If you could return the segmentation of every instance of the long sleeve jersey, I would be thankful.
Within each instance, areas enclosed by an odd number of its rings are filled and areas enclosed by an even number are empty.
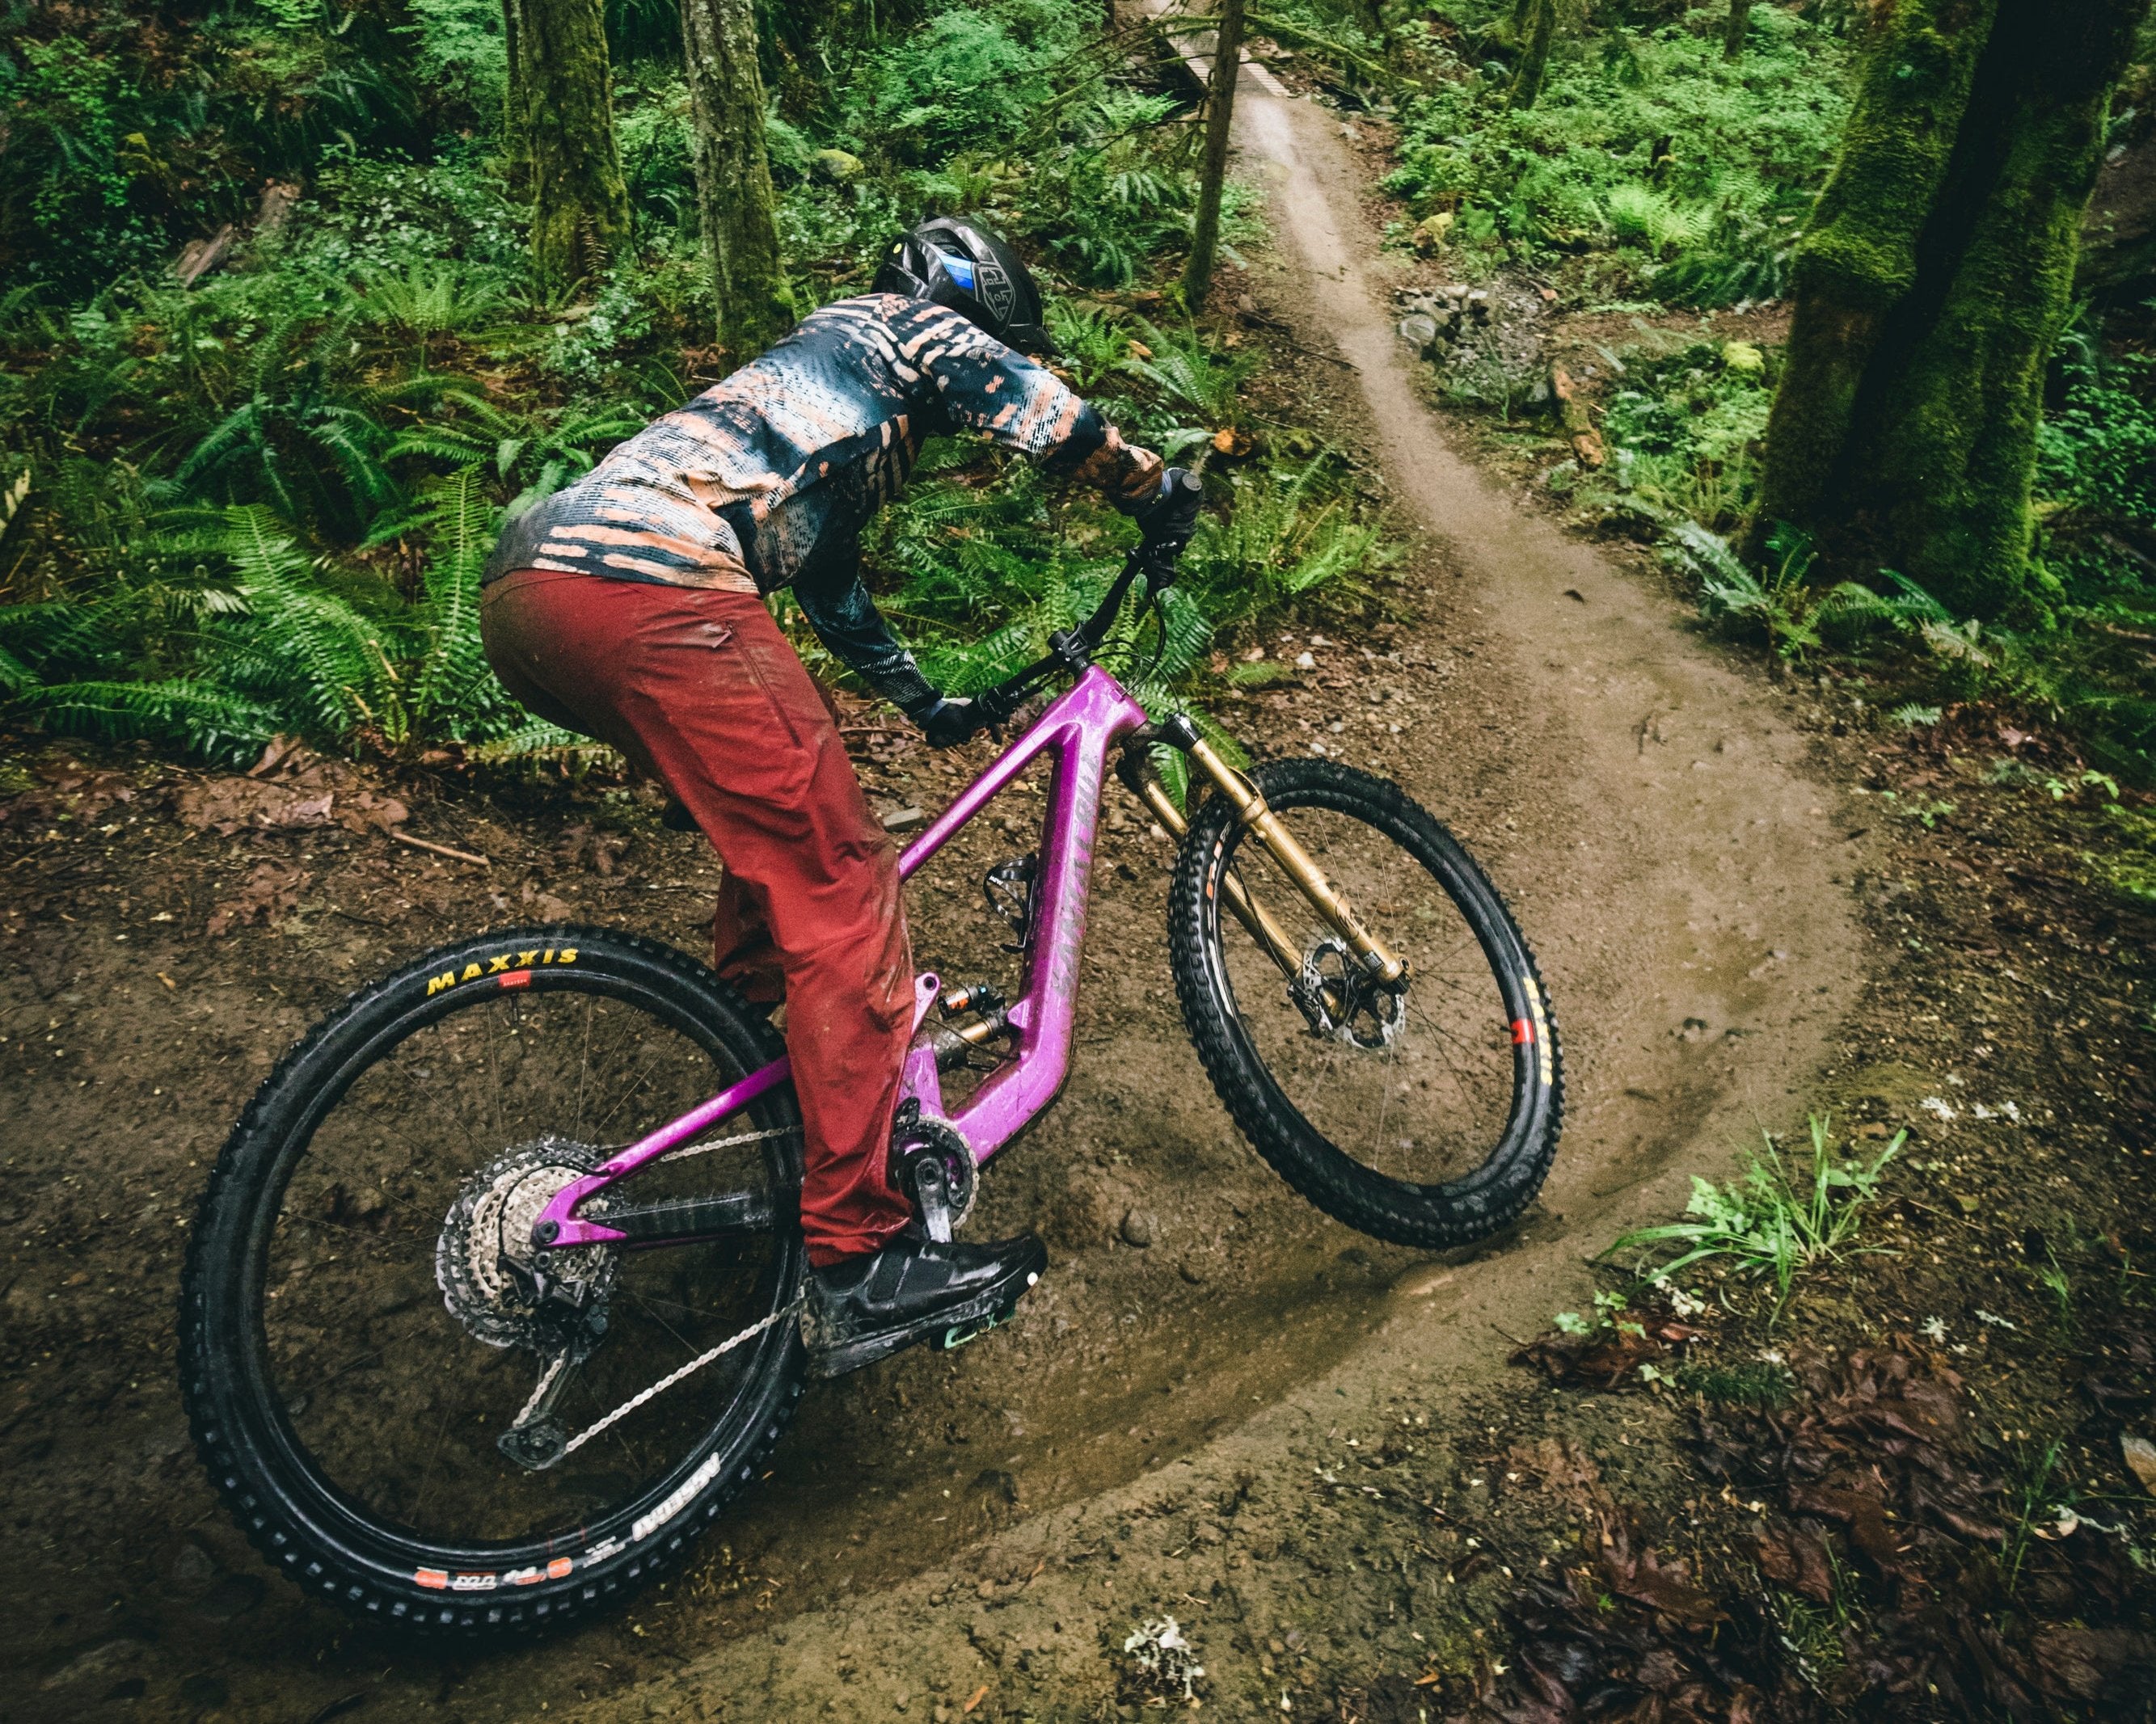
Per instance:
[[[1128,511],[1156,492],[1162,468],[1157,455],[1131,445],[1050,372],[942,305],[893,295],[871,295],[822,307],[758,359],[617,447],[583,479],[529,509],[504,528],[485,578],[530,567],[634,581],[769,593],[788,585],[827,649],[893,702],[911,711],[935,694],[876,608],[859,573],[859,536],[870,515],[903,486],[929,434],[972,431],[1075,473]]]

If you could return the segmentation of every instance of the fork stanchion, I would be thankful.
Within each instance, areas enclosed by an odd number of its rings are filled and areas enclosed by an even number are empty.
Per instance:
[[[1250,894],[1239,876],[1231,871],[1223,877],[1223,893],[1231,912],[1291,982],[1300,976],[1303,959],[1284,928]],[[1188,825],[1158,776],[1143,766],[1134,754],[1126,752],[1118,775],[1178,842],[1186,835]]]
[[[1348,944],[1364,967],[1383,983],[1397,983],[1405,975],[1405,964],[1376,940],[1245,776],[1229,766],[1198,732],[1187,716],[1179,716],[1162,726],[1162,735],[1189,754],[1236,809],[1238,816],[1322,916]]]

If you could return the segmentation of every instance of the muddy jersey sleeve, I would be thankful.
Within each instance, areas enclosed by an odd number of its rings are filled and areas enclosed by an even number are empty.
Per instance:
[[[1002,445],[1041,459],[1050,469],[1067,473],[1102,493],[1115,506],[1129,513],[1158,492],[1163,464],[1155,453],[1127,443],[1095,409],[1041,364],[952,316],[956,328],[924,357],[926,370],[933,381],[940,408],[952,428],[982,431]]]

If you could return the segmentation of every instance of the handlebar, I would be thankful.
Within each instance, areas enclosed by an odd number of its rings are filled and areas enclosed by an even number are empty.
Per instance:
[[[1157,603],[1173,582],[1178,562],[1187,543],[1187,531],[1172,536],[1145,539],[1127,555],[1123,568],[1092,615],[1074,629],[1051,635],[1050,654],[1004,680],[971,698],[983,729],[1003,725],[1039,685],[1059,671],[1081,675],[1105,640],[1138,575],[1145,575],[1148,598]],[[1186,469],[1169,469],[1163,493],[1194,506],[1202,496],[1202,481]]]
[[[1112,627],[1133,584],[1142,573],[1147,576],[1148,597],[1158,599],[1173,582],[1172,564],[1164,580],[1148,567],[1148,547],[1142,545],[1129,553],[1123,567],[1094,613],[1075,629],[1050,636],[1050,651],[1039,660],[973,697],[973,705],[984,727],[1003,725],[1040,685],[1059,672],[1081,675],[1089,665]]]

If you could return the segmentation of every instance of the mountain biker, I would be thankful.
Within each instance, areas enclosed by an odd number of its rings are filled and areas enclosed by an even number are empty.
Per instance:
[[[762,602],[787,585],[824,645],[945,748],[979,728],[969,702],[937,689],[886,625],[861,580],[857,552],[863,524],[904,485],[928,434],[976,433],[1097,487],[1171,557],[1195,526],[1195,488],[1171,485],[1158,455],[1132,444],[1029,353],[1051,354],[1037,286],[1017,255],[977,222],[935,218],[895,243],[866,295],[824,306],[752,363],[614,449],[589,475],[509,522],[485,569],[481,625],[488,659],[508,690],[540,716],[605,741],[670,788],[725,865],[713,928],[717,969],[757,1003],[786,1003],[785,1034],[807,1139],[800,1216],[812,1270],[803,1326],[819,1374],[834,1376],[895,1352],[963,1313],[1004,1316],[1045,1268],[1045,1249],[1034,1234],[990,1244],[939,1244],[922,1237],[889,1176],[888,1138],[914,1011],[914,977],[893,844],[870,814],[828,706]]]

